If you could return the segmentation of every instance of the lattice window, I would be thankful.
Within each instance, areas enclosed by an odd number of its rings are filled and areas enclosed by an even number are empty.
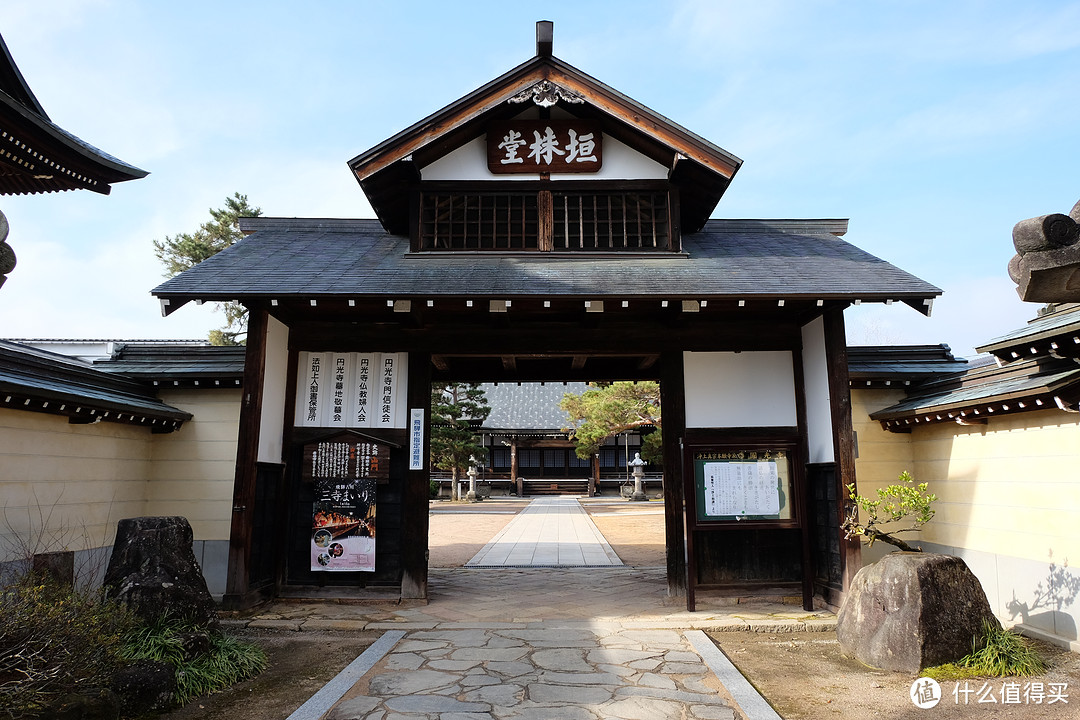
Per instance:
[[[668,250],[672,248],[668,192],[649,190],[605,191],[588,190],[558,191],[544,189],[537,191],[496,192],[423,191],[420,196],[419,250],[585,251],[639,251]]]
[[[538,250],[537,193],[439,193],[427,192],[421,194],[421,245],[422,249]]]
[[[661,250],[669,248],[668,195],[663,192],[622,192],[618,193],[553,193],[553,250]]]
[[[518,464],[520,468],[541,468],[541,451],[538,449],[524,449],[518,448]]]
[[[583,459],[578,457],[574,450],[569,450],[569,467],[574,468],[586,468],[591,467],[591,459],[587,458]]]

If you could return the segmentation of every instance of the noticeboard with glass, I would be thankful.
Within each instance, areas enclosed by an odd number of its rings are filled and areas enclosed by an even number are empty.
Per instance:
[[[789,448],[776,447],[752,449],[734,449],[700,448],[692,451],[692,457],[697,522],[761,522],[786,525],[794,524],[791,458],[792,452]]]

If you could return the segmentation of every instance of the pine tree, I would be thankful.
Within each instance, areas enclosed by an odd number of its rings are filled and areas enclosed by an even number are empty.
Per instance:
[[[262,214],[260,208],[249,206],[247,196],[238,193],[226,198],[224,207],[210,210],[211,220],[204,223],[194,233],[181,233],[160,241],[153,240],[155,254],[165,267],[165,277],[172,277],[192,267],[232,245],[243,237],[238,226],[238,217],[257,217]],[[247,309],[238,302],[218,303],[225,316],[226,324],[223,328],[210,331],[209,338],[213,345],[242,345],[242,337],[246,334],[247,318]]]
[[[568,414],[569,430],[576,445],[576,453],[579,458],[587,459],[597,452],[605,440],[627,430],[656,427],[657,431],[648,434],[643,431],[642,457],[650,463],[662,463],[662,438],[659,429],[661,424],[660,387],[657,382],[617,382],[604,386],[592,385],[580,395],[565,393],[559,407]]]
[[[492,412],[480,383],[437,383],[432,385],[431,406],[431,432],[430,451],[432,468],[452,472],[452,499],[459,499],[459,480],[462,470],[466,468],[471,458],[483,459],[487,451],[479,441],[474,430],[474,424],[482,424]]]

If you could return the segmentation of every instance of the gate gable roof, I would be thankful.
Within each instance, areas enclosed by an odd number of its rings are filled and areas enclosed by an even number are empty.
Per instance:
[[[377,216],[387,230],[401,235],[408,232],[409,199],[402,189],[420,179],[419,169],[485,133],[488,123],[515,117],[526,107],[510,100],[541,91],[544,83],[553,84],[562,97],[570,97],[581,102],[560,100],[557,106],[579,117],[602,120],[605,132],[669,169],[670,181],[680,189],[680,217],[685,233],[701,229],[741,165],[742,160],[561,60],[549,55],[540,54],[350,160],[348,165],[366,193]]]

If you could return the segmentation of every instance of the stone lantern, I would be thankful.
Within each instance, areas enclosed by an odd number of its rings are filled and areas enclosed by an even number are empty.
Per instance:
[[[627,463],[631,467],[634,480],[634,491],[629,499],[632,501],[647,501],[648,499],[643,489],[644,467],[648,463],[640,458],[640,453],[636,453],[634,458]]]
[[[475,456],[470,456],[470,465],[467,474],[469,478],[469,489],[466,495],[466,500],[470,502],[478,502],[480,499],[477,494],[476,489],[476,479],[478,474],[476,460]]]

